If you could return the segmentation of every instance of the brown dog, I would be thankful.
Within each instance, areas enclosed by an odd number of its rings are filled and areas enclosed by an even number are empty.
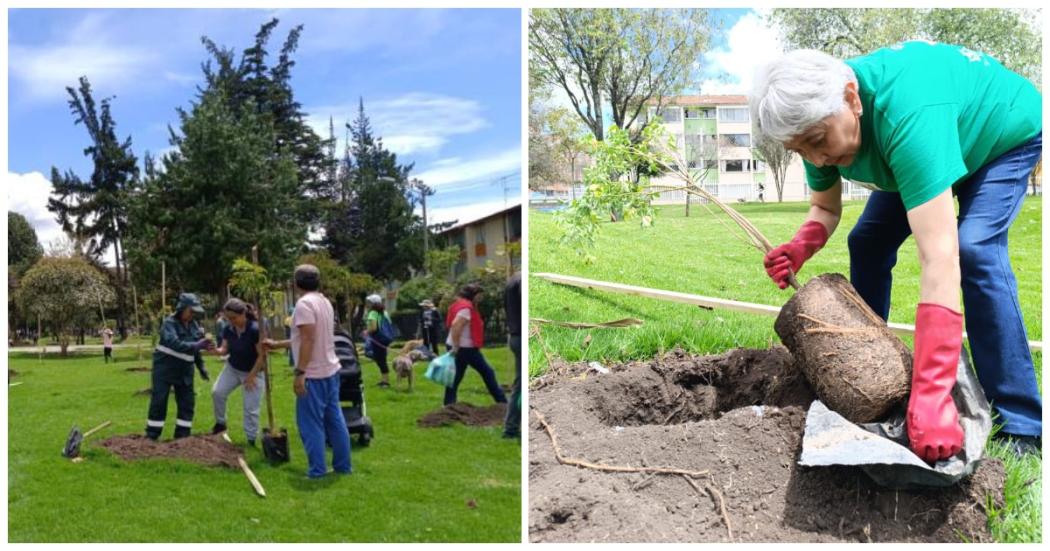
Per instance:
[[[398,355],[393,362],[393,366],[397,376],[397,386],[399,387],[402,379],[407,377],[408,383],[408,391],[412,393],[414,376],[413,371],[413,366],[414,362],[426,358],[417,348],[423,345],[423,340],[409,340],[404,345]]]

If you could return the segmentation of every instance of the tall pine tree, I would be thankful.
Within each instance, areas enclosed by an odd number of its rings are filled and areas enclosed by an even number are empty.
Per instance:
[[[344,194],[337,209],[333,209],[325,226],[325,234],[322,243],[333,258],[357,272],[365,272],[380,280],[405,279],[410,275],[410,268],[421,266],[423,225],[421,218],[414,214],[415,203],[407,183],[412,166],[399,164],[396,155],[385,148],[380,137],[375,136],[361,99],[359,103],[359,113],[353,123],[347,125],[350,135],[347,152],[339,174],[339,184]]]
[[[130,135],[122,143],[116,136],[115,122],[112,116],[109,98],[103,99],[97,108],[88,78],[81,76],[79,89],[67,88],[70,99],[68,103],[77,124],[84,124],[92,143],[83,152],[92,159],[93,169],[90,179],[85,182],[68,169],[63,175],[55,166],[51,169],[52,195],[48,201],[48,209],[55,214],[58,222],[65,232],[87,242],[88,256],[96,262],[112,247],[115,260],[115,272],[111,274],[117,293],[117,325],[121,339],[126,338],[126,309],[127,262],[124,243],[129,233],[129,203],[139,184],[139,172],[136,158],[132,152]]]

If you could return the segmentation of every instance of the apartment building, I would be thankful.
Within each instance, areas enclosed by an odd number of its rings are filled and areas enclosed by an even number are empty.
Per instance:
[[[698,183],[724,201],[777,201],[777,196],[772,175],[754,152],[749,111],[745,95],[692,95],[665,98],[659,112],[655,105],[648,108],[646,121],[659,115],[668,134],[675,137],[678,147]],[[808,197],[801,159],[796,156],[788,167],[783,197],[784,201],[803,201]],[[671,186],[682,185],[672,176],[663,176],[650,181],[655,186]],[[684,202],[684,192],[662,194],[661,202],[671,203]]]

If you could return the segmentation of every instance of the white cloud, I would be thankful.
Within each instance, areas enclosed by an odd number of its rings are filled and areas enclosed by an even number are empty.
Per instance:
[[[487,215],[521,203],[520,197],[513,197],[506,202],[502,199],[456,206],[432,208],[428,208],[428,225],[455,220],[459,223],[475,220]]]
[[[24,84],[26,93],[19,96],[31,101],[43,101],[67,98],[66,86],[76,87],[78,78],[87,74],[94,88],[104,90],[108,96],[121,85],[138,80],[142,75],[143,71],[156,62],[155,55],[140,49],[111,43],[108,37],[107,29],[115,28],[105,15],[91,14],[83,19],[68,33],[64,41],[32,46],[11,44],[9,51],[9,73],[15,80]]]
[[[188,86],[197,83],[201,78],[197,75],[172,71],[164,71],[163,75],[166,80],[170,81],[183,86]]]
[[[725,79],[710,78],[700,83],[700,94],[748,94],[751,89],[755,70],[763,64],[768,62],[783,52],[783,46],[777,31],[764,23],[764,16],[767,10],[759,10],[755,13],[748,13],[741,17],[727,33],[727,47],[707,52],[704,57],[708,70],[725,75]]]
[[[24,216],[36,231],[39,243],[46,249],[49,243],[64,236],[52,213],[47,210],[47,201],[53,189],[50,180],[39,172],[32,172],[24,174],[8,172],[7,184],[8,192],[8,210],[19,213]]]
[[[456,159],[456,163],[450,163],[447,159],[436,163],[427,169],[412,176],[421,180],[429,186],[439,189],[443,187],[460,187],[456,184],[463,184],[489,178],[493,179],[521,169],[521,151],[518,146],[489,156],[463,161]],[[483,182],[487,186],[493,185],[492,182]]]
[[[425,152],[436,153],[447,143],[452,136],[472,133],[489,126],[482,113],[483,108],[477,100],[426,93],[409,93],[397,97],[365,102],[365,113],[369,118],[375,135],[381,136],[385,145],[392,151],[400,155]],[[344,105],[310,107],[305,110],[310,114],[308,122],[323,138],[329,136],[329,116],[334,118],[339,151],[345,146],[345,122],[352,122],[357,117],[359,104],[355,101]]]

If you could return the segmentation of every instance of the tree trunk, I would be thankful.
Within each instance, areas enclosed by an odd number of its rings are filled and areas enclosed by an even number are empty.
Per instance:
[[[912,353],[888,328],[886,324],[863,300],[848,281],[840,274],[824,274],[811,279],[783,307],[775,323],[774,329],[795,358],[818,397],[830,408],[856,424],[878,421],[909,395],[912,365]]]

